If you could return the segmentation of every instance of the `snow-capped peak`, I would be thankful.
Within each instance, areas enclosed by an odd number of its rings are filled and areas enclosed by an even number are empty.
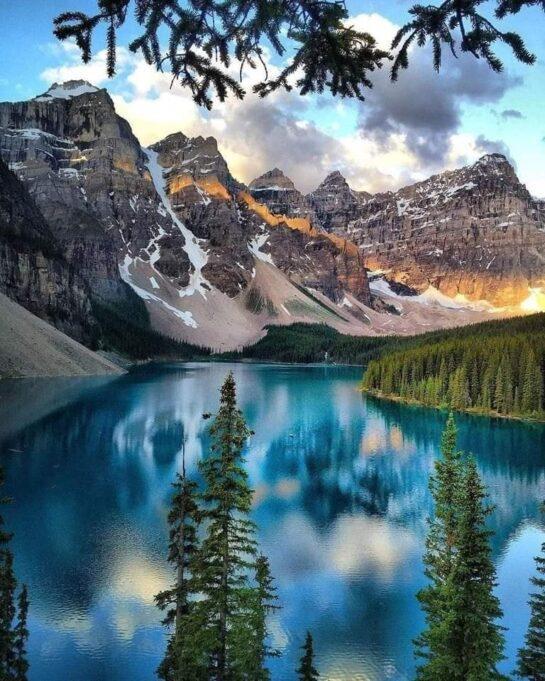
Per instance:
[[[42,95],[36,98],[36,101],[46,101],[52,99],[70,99],[85,94],[94,93],[100,90],[85,80],[71,80],[63,83],[55,83]]]

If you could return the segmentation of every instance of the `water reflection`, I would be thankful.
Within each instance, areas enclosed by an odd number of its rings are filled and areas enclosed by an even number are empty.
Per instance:
[[[426,485],[446,416],[442,413],[363,398],[356,390],[360,372],[354,369],[204,364],[148,368],[113,380],[20,381],[0,384],[0,410],[4,416],[2,455],[15,503],[6,514],[13,531],[18,573],[28,582],[32,594],[31,643],[32,681],[152,679],[165,642],[152,596],[171,580],[166,562],[166,518],[171,482],[180,464],[182,436],[191,470],[209,445],[201,413],[216,409],[219,387],[229,367],[235,370],[241,405],[254,431],[247,458],[254,494],[253,513],[260,527],[260,542],[271,561],[283,607],[270,624],[275,643],[285,654],[272,664],[274,679],[291,679],[306,629],[314,632],[319,665],[325,679],[411,679],[414,672],[411,642],[423,623],[414,595],[423,582],[421,553],[431,501]],[[491,522],[496,532],[494,549],[508,634],[508,659],[504,669],[510,672],[527,620],[527,576],[533,571],[532,558],[543,538],[536,509],[545,496],[544,427],[460,416],[460,446],[475,453],[496,510]]]

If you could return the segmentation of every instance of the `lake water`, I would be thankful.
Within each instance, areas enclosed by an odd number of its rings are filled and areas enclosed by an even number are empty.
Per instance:
[[[356,390],[362,372],[356,368],[207,364],[148,367],[118,378],[20,380],[0,382],[0,454],[14,503],[2,513],[13,532],[17,575],[28,584],[31,598],[30,681],[150,681],[164,650],[164,634],[152,596],[172,580],[166,557],[166,519],[171,483],[180,464],[181,441],[184,436],[190,471],[208,444],[202,413],[217,409],[219,387],[231,367],[238,383],[240,404],[254,432],[246,457],[255,496],[254,513],[262,551],[269,556],[282,608],[270,623],[274,642],[284,654],[271,664],[274,681],[291,681],[307,628],[313,632],[321,678],[331,681],[413,679],[414,665],[411,642],[424,622],[414,595],[423,583],[421,555],[430,505],[427,483],[445,420],[443,413],[364,398]],[[459,416],[459,446],[474,453],[496,509],[491,519],[493,546],[507,638],[505,671],[510,673],[528,621],[527,597],[534,556],[545,538],[537,507],[545,498],[545,427],[469,416]]]

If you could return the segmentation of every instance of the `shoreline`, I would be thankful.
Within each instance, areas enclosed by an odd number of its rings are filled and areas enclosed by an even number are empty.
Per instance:
[[[502,414],[492,411],[483,411],[482,409],[474,408],[458,409],[449,407],[423,403],[413,398],[404,398],[394,394],[386,394],[379,391],[375,391],[359,387],[362,394],[368,395],[377,399],[385,400],[402,404],[409,406],[415,406],[433,409],[437,411],[454,412],[497,419],[522,422],[532,424],[545,424],[545,415],[542,417],[535,417],[510,414]]]
[[[215,357],[173,358],[155,358],[147,360],[139,360],[131,361],[121,357],[109,355],[105,357],[119,368],[120,372],[73,374],[44,374],[22,375],[0,375],[0,382],[7,381],[29,379],[72,378],[88,378],[104,376],[120,376],[145,367],[162,366],[176,364],[198,363],[209,364],[214,363],[225,364],[268,365],[282,367],[302,367],[332,369],[345,368],[364,369],[364,365],[360,364],[340,363],[300,362],[293,362],[269,359],[245,358],[240,359]]]
[[[145,366],[171,364],[184,364],[193,362],[206,363],[241,364],[284,366],[322,368],[355,368],[363,370],[365,365],[360,364],[338,363],[308,362],[293,362],[268,359],[246,358],[236,359],[232,358],[210,357],[195,357],[197,358],[175,359],[170,358],[160,359],[153,359],[135,363],[129,367],[129,371],[135,368]]]

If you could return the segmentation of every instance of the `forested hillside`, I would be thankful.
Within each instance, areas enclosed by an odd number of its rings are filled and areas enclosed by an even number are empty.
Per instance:
[[[380,357],[370,362],[364,375],[363,384],[364,390],[377,395],[395,397],[428,405],[455,409],[543,419],[545,415],[544,394],[545,350],[545,314],[541,313],[532,316],[476,325],[462,329],[425,336],[407,347],[382,353]]]
[[[245,359],[294,363],[323,363],[356,364],[364,365],[377,356],[379,351],[398,341],[393,337],[377,338],[345,335],[324,324],[312,324],[297,323],[285,326],[268,326],[266,335],[255,344],[245,347],[239,352],[224,353],[221,358],[239,360]]]

